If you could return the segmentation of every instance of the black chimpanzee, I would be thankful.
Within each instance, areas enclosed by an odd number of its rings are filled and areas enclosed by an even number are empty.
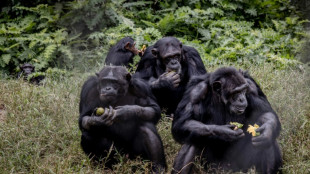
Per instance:
[[[26,81],[30,80],[28,81],[34,84],[39,85],[41,81],[46,77],[42,75],[35,76],[37,77],[31,77],[29,80],[28,77],[29,75],[35,72],[35,66],[31,65],[33,64],[28,63],[24,63],[24,64],[20,66],[21,72],[18,73],[18,78],[24,77],[22,78]]]
[[[110,49],[107,56],[105,60],[105,64],[108,65],[124,66],[128,67],[130,63],[133,63],[133,59],[135,55],[139,54],[139,50],[135,48],[135,44],[134,40],[130,37],[126,37],[122,39],[115,45]]]
[[[157,172],[163,171],[166,167],[163,145],[155,126],[160,118],[160,108],[156,103],[148,84],[140,79],[131,78],[125,67],[117,66],[107,66],[94,76],[91,76],[84,84],[82,88],[79,110],[80,111],[79,126],[82,133],[81,141],[81,145],[85,153],[95,160],[100,160],[106,157],[107,161],[105,166],[109,167],[117,161],[114,157],[116,151],[127,155],[131,158],[140,155],[144,158],[153,162],[153,170]],[[95,113],[98,107],[104,108],[104,113],[97,117]],[[108,150],[113,149],[111,153]]]
[[[175,110],[185,91],[186,86],[191,76],[196,75],[200,75],[206,73],[206,70],[199,54],[195,48],[183,45],[179,40],[173,37],[164,37],[158,41],[152,46],[148,47],[145,52],[138,65],[136,72],[134,76],[148,81],[151,86],[153,94],[155,95],[159,104],[161,108],[167,108],[167,114],[173,114]]]
[[[209,171],[215,168],[220,168],[224,170],[241,171],[246,171],[253,166],[261,173],[275,173],[279,171],[282,164],[282,159],[280,150],[276,139],[279,135],[281,127],[278,117],[265,96],[261,89],[249,74],[231,67],[225,67],[219,69],[212,73],[196,77],[191,80],[182,100],[178,106],[173,123],[172,131],[174,139],[183,145],[174,162],[174,172],[187,173],[192,173],[192,162],[196,156],[200,156],[205,162],[205,169]],[[256,137],[246,132],[249,125],[257,124],[261,127],[255,130],[261,134]],[[244,125],[238,129],[229,122],[238,122]]]

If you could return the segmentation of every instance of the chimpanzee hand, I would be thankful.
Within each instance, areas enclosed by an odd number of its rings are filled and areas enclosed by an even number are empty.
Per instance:
[[[180,80],[181,82],[180,78],[179,74],[178,74],[175,72],[166,72],[161,75],[160,76],[158,79],[157,83],[162,84],[166,84],[166,85],[171,87],[172,85],[175,88],[179,86]]]
[[[117,106],[115,109],[115,113],[112,118],[112,121],[115,122],[124,121],[132,118],[133,116],[138,115],[139,115],[139,113],[143,111],[143,107],[136,105],[126,105],[122,106]]]
[[[99,117],[98,121],[101,123],[106,125],[109,126],[113,124],[113,117],[115,113],[114,112],[112,107],[110,105],[109,108],[105,108],[104,111],[104,113],[100,116]],[[95,116],[93,117],[97,117],[99,116]]]
[[[228,141],[233,141],[241,138],[245,135],[244,134],[242,129],[233,130],[233,128],[236,126],[232,125],[214,125],[213,130],[213,134],[217,137],[223,140]]]
[[[271,124],[267,123],[265,123],[260,127],[256,129],[256,132],[260,132],[260,135],[254,137],[253,135],[252,139],[252,142],[253,146],[263,148],[265,148],[271,145],[272,141],[273,138],[272,133],[273,128]]]

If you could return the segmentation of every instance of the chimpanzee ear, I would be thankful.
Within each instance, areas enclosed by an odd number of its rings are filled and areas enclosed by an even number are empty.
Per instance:
[[[130,42],[127,42],[124,47],[124,48],[128,50],[132,47],[131,46]]]
[[[212,85],[212,87],[213,91],[214,91],[218,93],[222,92],[221,91],[221,87],[222,85],[220,81],[215,81]]]
[[[151,50],[153,55],[154,55],[156,58],[158,54],[158,50],[155,48],[154,48]]]
[[[131,80],[131,74],[129,73],[127,74],[126,75],[126,80],[129,81]]]
[[[180,43],[180,47],[181,49],[183,45],[181,41]]]

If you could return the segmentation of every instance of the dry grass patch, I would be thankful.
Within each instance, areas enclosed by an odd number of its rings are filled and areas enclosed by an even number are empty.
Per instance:
[[[80,132],[78,128],[78,112],[79,94],[83,83],[89,74],[76,74],[75,76],[56,80],[47,79],[43,86],[35,86],[19,80],[0,80],[0,104],[5,104],[5,109],[0,109],[0,119],[5,110],[6,121],[0,121],[0,173],[150,173],[150,163],[141,159],[133,160],[129,160],[124,156],[119,157],[121,162],[114,166],[113,171],[109,170],[104,170],[103,166],[93,165],[84,154],[80,147]],[[266,95],[279,116],[283,127],[279,141],[283,150],[284,164],[284,173],[310,173],[310,87],[309,70],[289,69],[282,70],[274,69],[272,65],[268,64],[258,66],[246,64],[247,65],[235,65],[237,68],[248,69],[250,73],[257,81],[261,86]],[[168,172],[170,172],[172,167],[173,161],[180,147],[173,139],[171,133],[171,120],[164,118],[159,123],[157,127],[162,138],[164,145],[168,167]],[[212,71],[219,67],[212,67],[207,70]],[[255,171],[249,171],[249,173],[255,173]]]

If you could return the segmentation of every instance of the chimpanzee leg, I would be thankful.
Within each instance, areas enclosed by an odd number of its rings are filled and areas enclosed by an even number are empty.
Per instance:
[[[278,143],[276,141],[275,144],[264,151],[265,158],[263,161],[261,165],[261,172],[265,174],[282,173],[280,169],[280,167],[282,167],[281,153],[279,147]]]
[[[163,146],[161,139],[156,130],[156,129],[155,125],[147,123],[144,124],[144,125],[140,127],[140,131],[138,136],[136,137],[134,146],[135,150],[135,151],[139,152],[143,155],[148,159],[153,162],[153,171],[157,173],[164,173],[167,166],[166,163]]]
[[[185,144],[184,144],[175,159],[173,167],[172,173],[185,174],[192,173],[193,165],[193,163],[195,159],[195,157],[199,152],[198,148],[193,145]]]
[[[116,148],[114,147],[113,147],[113,143],[112,141],[105,138],[99,137],[94,136],[86,132],[84,132],[82,133],[81,144],[82,148],[85,153],[92,159],[96,161],[105,162],[105,166],[111,168],[112,166],[116,161],[114,158],[115,153],[116,152],[110,148]]]

